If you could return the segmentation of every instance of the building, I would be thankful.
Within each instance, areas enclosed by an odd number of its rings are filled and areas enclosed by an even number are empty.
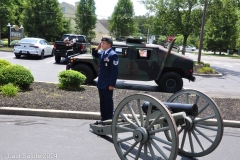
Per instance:
[[[109,37],[109,30],[107,29],[108,27],[108,20],[104,19],[100,19],[102,20],[97,20],[96,26],[94,30],[96,34],[96,36],[93,40],[92,38],[92,42],[99,43],[102,37]],[[70,4],[65,2],[61,2],[63,3],[60,3],[61,9],[64,17],[71,19],[71,27],[74,31],[75,30],[75,26],[76,24],[74,19],[75,17],[75,12],[77,8],[77,6],[79,2],[75,2],[75,5]]]
[[[63,12],[63,16],[67,19],[70,19],[71,27],[72,30],[75,30],[75,26],[76,24],[74,19],[75,17],[75,12],[77,8],[76,6],[76,2],[75,5],[75,6],[71,4],[65,2],[61,2],[63,3],[60,3],[62,14]]]

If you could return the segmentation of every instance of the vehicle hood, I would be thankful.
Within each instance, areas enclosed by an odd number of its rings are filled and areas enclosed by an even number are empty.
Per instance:
[[[93,58],[92,54],[88,54],[90,53],[86,54],[81,54],[73,57],[73,58],[82,59],[93,59]]]

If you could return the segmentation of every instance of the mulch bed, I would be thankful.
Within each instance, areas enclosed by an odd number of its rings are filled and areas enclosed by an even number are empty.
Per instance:
[[[97,88],[93,86],[84,86],[74,91],[67,91],[58,89],[56,84],[38,82],[34,82],[27,91],[22,91],[18,93],[16,97],[6,97],[0,94],[0,106],[5,107],[18,107],[25,108],[48,109],[66,110],[77,111],[82,111],[99,112],[99,97]],[[224,98],[218,98],[210,97],[215,101],[219,108],[221,112],[223,119],[240,121],[240,99]],[[125,97],[138,93],[143,93],[151,95],[157,98],[163,102],[167,100],[172,94],[168,93],[157,92],[141,91],[125,89],[114,89],[114,103],[116,107]]]

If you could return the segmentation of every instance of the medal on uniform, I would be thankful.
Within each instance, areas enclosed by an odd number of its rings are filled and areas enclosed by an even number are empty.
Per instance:
[[[105,62],[105,66],[108,66],[107,62],[106,64]]]

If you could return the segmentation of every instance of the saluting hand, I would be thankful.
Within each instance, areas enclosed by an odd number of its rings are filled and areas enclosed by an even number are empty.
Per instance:
[[[101,47],[102,42],[100,42],[97,47],[96,50],[99,50]]]

